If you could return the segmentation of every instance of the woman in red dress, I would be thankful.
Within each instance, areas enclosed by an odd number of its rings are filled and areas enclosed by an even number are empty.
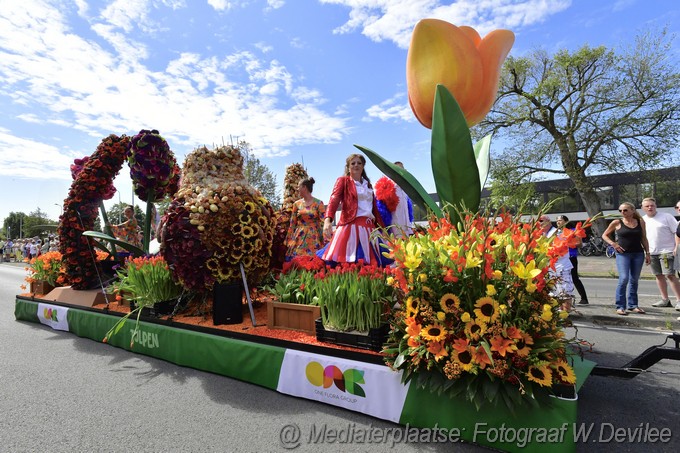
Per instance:
[[[373,264],[384,265],[388,262],[382,255],[378,237],[371,234],[376,226],[385,227],[378,211],[372,187],[364,169],[366,161],[363,155],[353,154],[346,159],[345,174],[337,179],[326,210],[324,222],[323,233],[325,239],[330,239],[330,244],[319,253],[323,260],[338,263],[363,261],[367,264]],[[336,230],[332,233],[332,223],[337,209],[341,202],[342,208]]]

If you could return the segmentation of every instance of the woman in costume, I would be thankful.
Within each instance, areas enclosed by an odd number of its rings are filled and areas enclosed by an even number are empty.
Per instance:
[[[141,232],[137,221],[134,215],[134,211],[133,207],[128,205],[124,210],[125,221],[117,225],[110,225],[110,226],[115,237],[120,240],[127,242],[138,247],[142,247]]]
[[[313,186],[315,182],[314,178],[309,177],[300,181],[298,185],[298,192],[301,198],[293,204],[290,223],[285,243],[287,247],[286,257],[286,261],[290,261],[293,257],[301,255],[314,255],[316,251],[323,247],[323,224],[325,212],[325,207],[323,202],[317,199],[312,196]]]
[[[371,234],[376,226],[385,227],[378,210],[370,181],[367,176],[364,169],[366,161],[363,155],[353,154],[346,159],[344,176],[339,177],[335,183],[325,215],[323,231],[324,239],[330,239],[330,244],[317,253],[324,261],[339,263],[347,262],[352,263],[361,260],[367,264],[385,265],[388,261],[383,257],[377,236]],[[332,224],[337,208],[342,203],[340,216],[335,232],[332,231]]]

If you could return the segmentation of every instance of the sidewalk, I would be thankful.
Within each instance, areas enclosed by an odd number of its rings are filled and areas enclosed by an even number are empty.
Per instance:
[[[589,305],[576,305],[575,311],[570,314],[570,319],[574,322],[591,322],[595,324],[631,327],[649,328],[661,330],[669,330],[680,331],[680,321],[676,318],[680,317],[680,312],[672,308],[659,308],[651,307],[652,302],[658,301],[661,297],[656,297],[649,301],[645,299],[641,300],[640,307],[645,310],[646,314],[635,314],[629,312],[627,316],[621,316],[616,313],[612,296],[602,297],[589,297]],[[583,277],[618,278],[615,259],[603,256],[597,257],[585,257],[579,256],[578,261],[579,275]],[[641,279],[650,280],[654,279],[649,266],[643,266]],[[670,297],[674,306],[674,297]]]

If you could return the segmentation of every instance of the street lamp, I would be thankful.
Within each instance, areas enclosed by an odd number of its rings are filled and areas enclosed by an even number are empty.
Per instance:
[[[62,204],[56,203],[53,204],[60,207],[60,214],[63,214],[63,208]]]

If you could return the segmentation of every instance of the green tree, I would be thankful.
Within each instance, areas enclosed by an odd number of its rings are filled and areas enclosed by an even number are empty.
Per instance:
[[[262,194],[270,203],[274,210],[279,210],[281,203],[281,194],[277,187],[275,175],[270,171],[268,167],[260,162],[261,161],[252,155],[252,149],[250,144],[244,141],[239,141],[237,145],[244,159],[244,173],[249,184],[258,189]]]
[[[494,131],[506,142],[505,151],[493,157],[491,177],[499,183],[512,185],[537,175],[567,175],[572,181],[589,215],[593,216],[601,212],[601,204],[596,190],[588,180],[587,175],[612,172],[616,173],[672,165],[678,162],[677,140],[680,123],[680,78],[672,49],[673,38],[664,29],[659,32],[647,32],[638,36],[633,44],[618,53],[604,47],[591,48],[587,45],[572,53],[564,49],[551,56],[541,49],[523,57],[511,57],[506,62],[499,86],[499,97],[489,116],[480,124],[475,133],[481,136]],[[604,220],[595,222],[594,229],[601,234],[606,225]]]
[[[57,222],[50,219],[45,212],[43,212],[39,207],[34,211],[30,212],[25,218],[23,222],[23,231],[26,237],[33,237],[38,236],[43,237],[55,231],[56,229]]]
[[[113,205],[109,208],[107,208],[106,212],[110,223],[114,225],[122,223],[126,220],[124,213],[125,208],[130,205],[127,203],[120,202]],[[140,226],[144,225],[145,214],[138,205],[134,205],[134,216]],[[100,216],[98,219],[101,223]]]
[[[11,212],[4,220],[3,225],[3,229],[7,237],[12,239],[16,239],[22,237],[26,237],[25,231],[23,228],[26,217],[27,217],[25,213],[21,212]]]

